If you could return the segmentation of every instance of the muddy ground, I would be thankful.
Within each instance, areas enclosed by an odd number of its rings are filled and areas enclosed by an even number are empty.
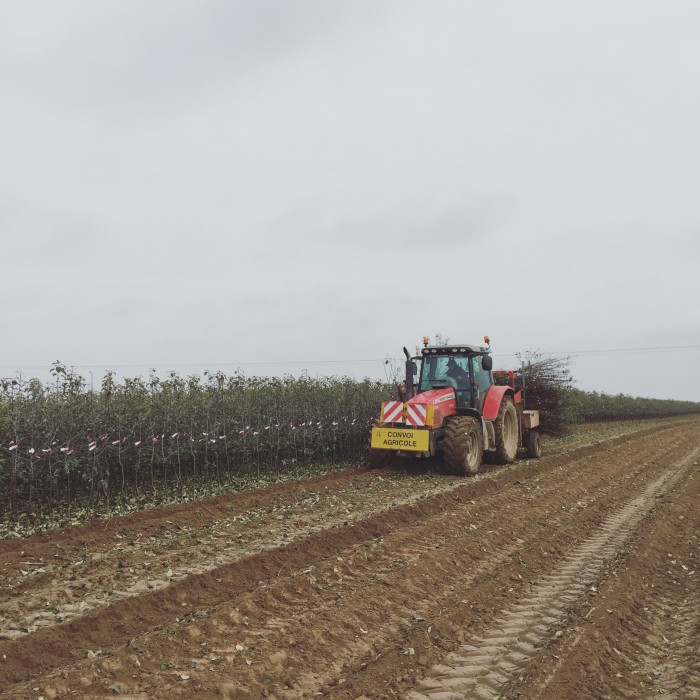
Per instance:
[[[485,698],[700,698],[700,420],[683,420],[630,427],[627,432],[599,429],[562,444],[549,443],[542,458],[486,469],[474,479],[455,478],[432,472],[352,469],[302,481],[92,523],[27,538],[0,542],[0,698],[272,698],[290,700],[321,697],[335,700]]]

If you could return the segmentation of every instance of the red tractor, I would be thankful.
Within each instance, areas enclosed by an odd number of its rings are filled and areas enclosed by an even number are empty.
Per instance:
[[[522,391],[516,391],[513,373],[501,373],[511,384],[499,385],[494,383],[489,337],[484,336],[485,346],[458,344],[431,346],[425,337],[420,356],[414,357],[404,348],[406,359],[406,380],[398,401],[386,401],[382,404],[380,418],[372,430],[368,461],[371,466],[385,466],[396,458],[427,458],[441,453],[445,467],[451,474],[472,475],[478,472],[485,452],[493,456],[493,461],[504,464],[514,461],[520,448],[524,448],[530,457],[540,457],[539,411],[524,409]]]

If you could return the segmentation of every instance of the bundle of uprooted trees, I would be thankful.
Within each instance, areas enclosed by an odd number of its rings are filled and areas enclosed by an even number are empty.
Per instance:
[[[544,432],[554,435],[564,435],[575,421],[575,412],[573,403],[572,388],[573,380],[570,369],[570,357],[549,357],[537,352],[529,352],[524,355],[520,367],[512,371],[515,381],[515,389],[519,391],[524,389],[525,406],[529,409],[538,409],[540,413],[541,425]],[[511,373],[506,371],[494,371],[494,378],[498,384],[511,384]]]

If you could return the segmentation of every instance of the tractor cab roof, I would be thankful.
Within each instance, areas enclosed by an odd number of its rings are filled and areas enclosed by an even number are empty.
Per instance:
[[[432,355],[448,355],[461,356],[473,354],[490,354],[490,348],[488,347],[463,344],[449,344],[451,345],[431,346],[426,346],[421,349],[421,356]]]

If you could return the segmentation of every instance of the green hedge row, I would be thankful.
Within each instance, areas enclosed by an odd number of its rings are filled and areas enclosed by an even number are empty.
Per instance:
[[[700,413],[700,403],[696,402],[675,400],[665,400],[637,397],[621,394],[613,395],[596,392],[587,392],[571,388],[568,399],[575,421],[580,422],[657,418]]]
[[[63,508],[77,500],[84,506],[148,502],[187,495],[186,490],[202,484],[224,484],[246,476],[271,478],[299,473],[312,465],[328,465],[361,460],[366,448],[369,428],[382,400],[392,397],[397,391],[384,383],[343,378],[264,378],[217,374],[182,378],[173,372],[162,379],[153,374],[147,379],[129,379],[116,383],[113,373],[107,373],[99,389],[91,390],[80,376],[57,364],[54,369],[55,382],[47,385],[35,380],[4,380],[0,382],[0,517],[15,519],[24,514]]]

